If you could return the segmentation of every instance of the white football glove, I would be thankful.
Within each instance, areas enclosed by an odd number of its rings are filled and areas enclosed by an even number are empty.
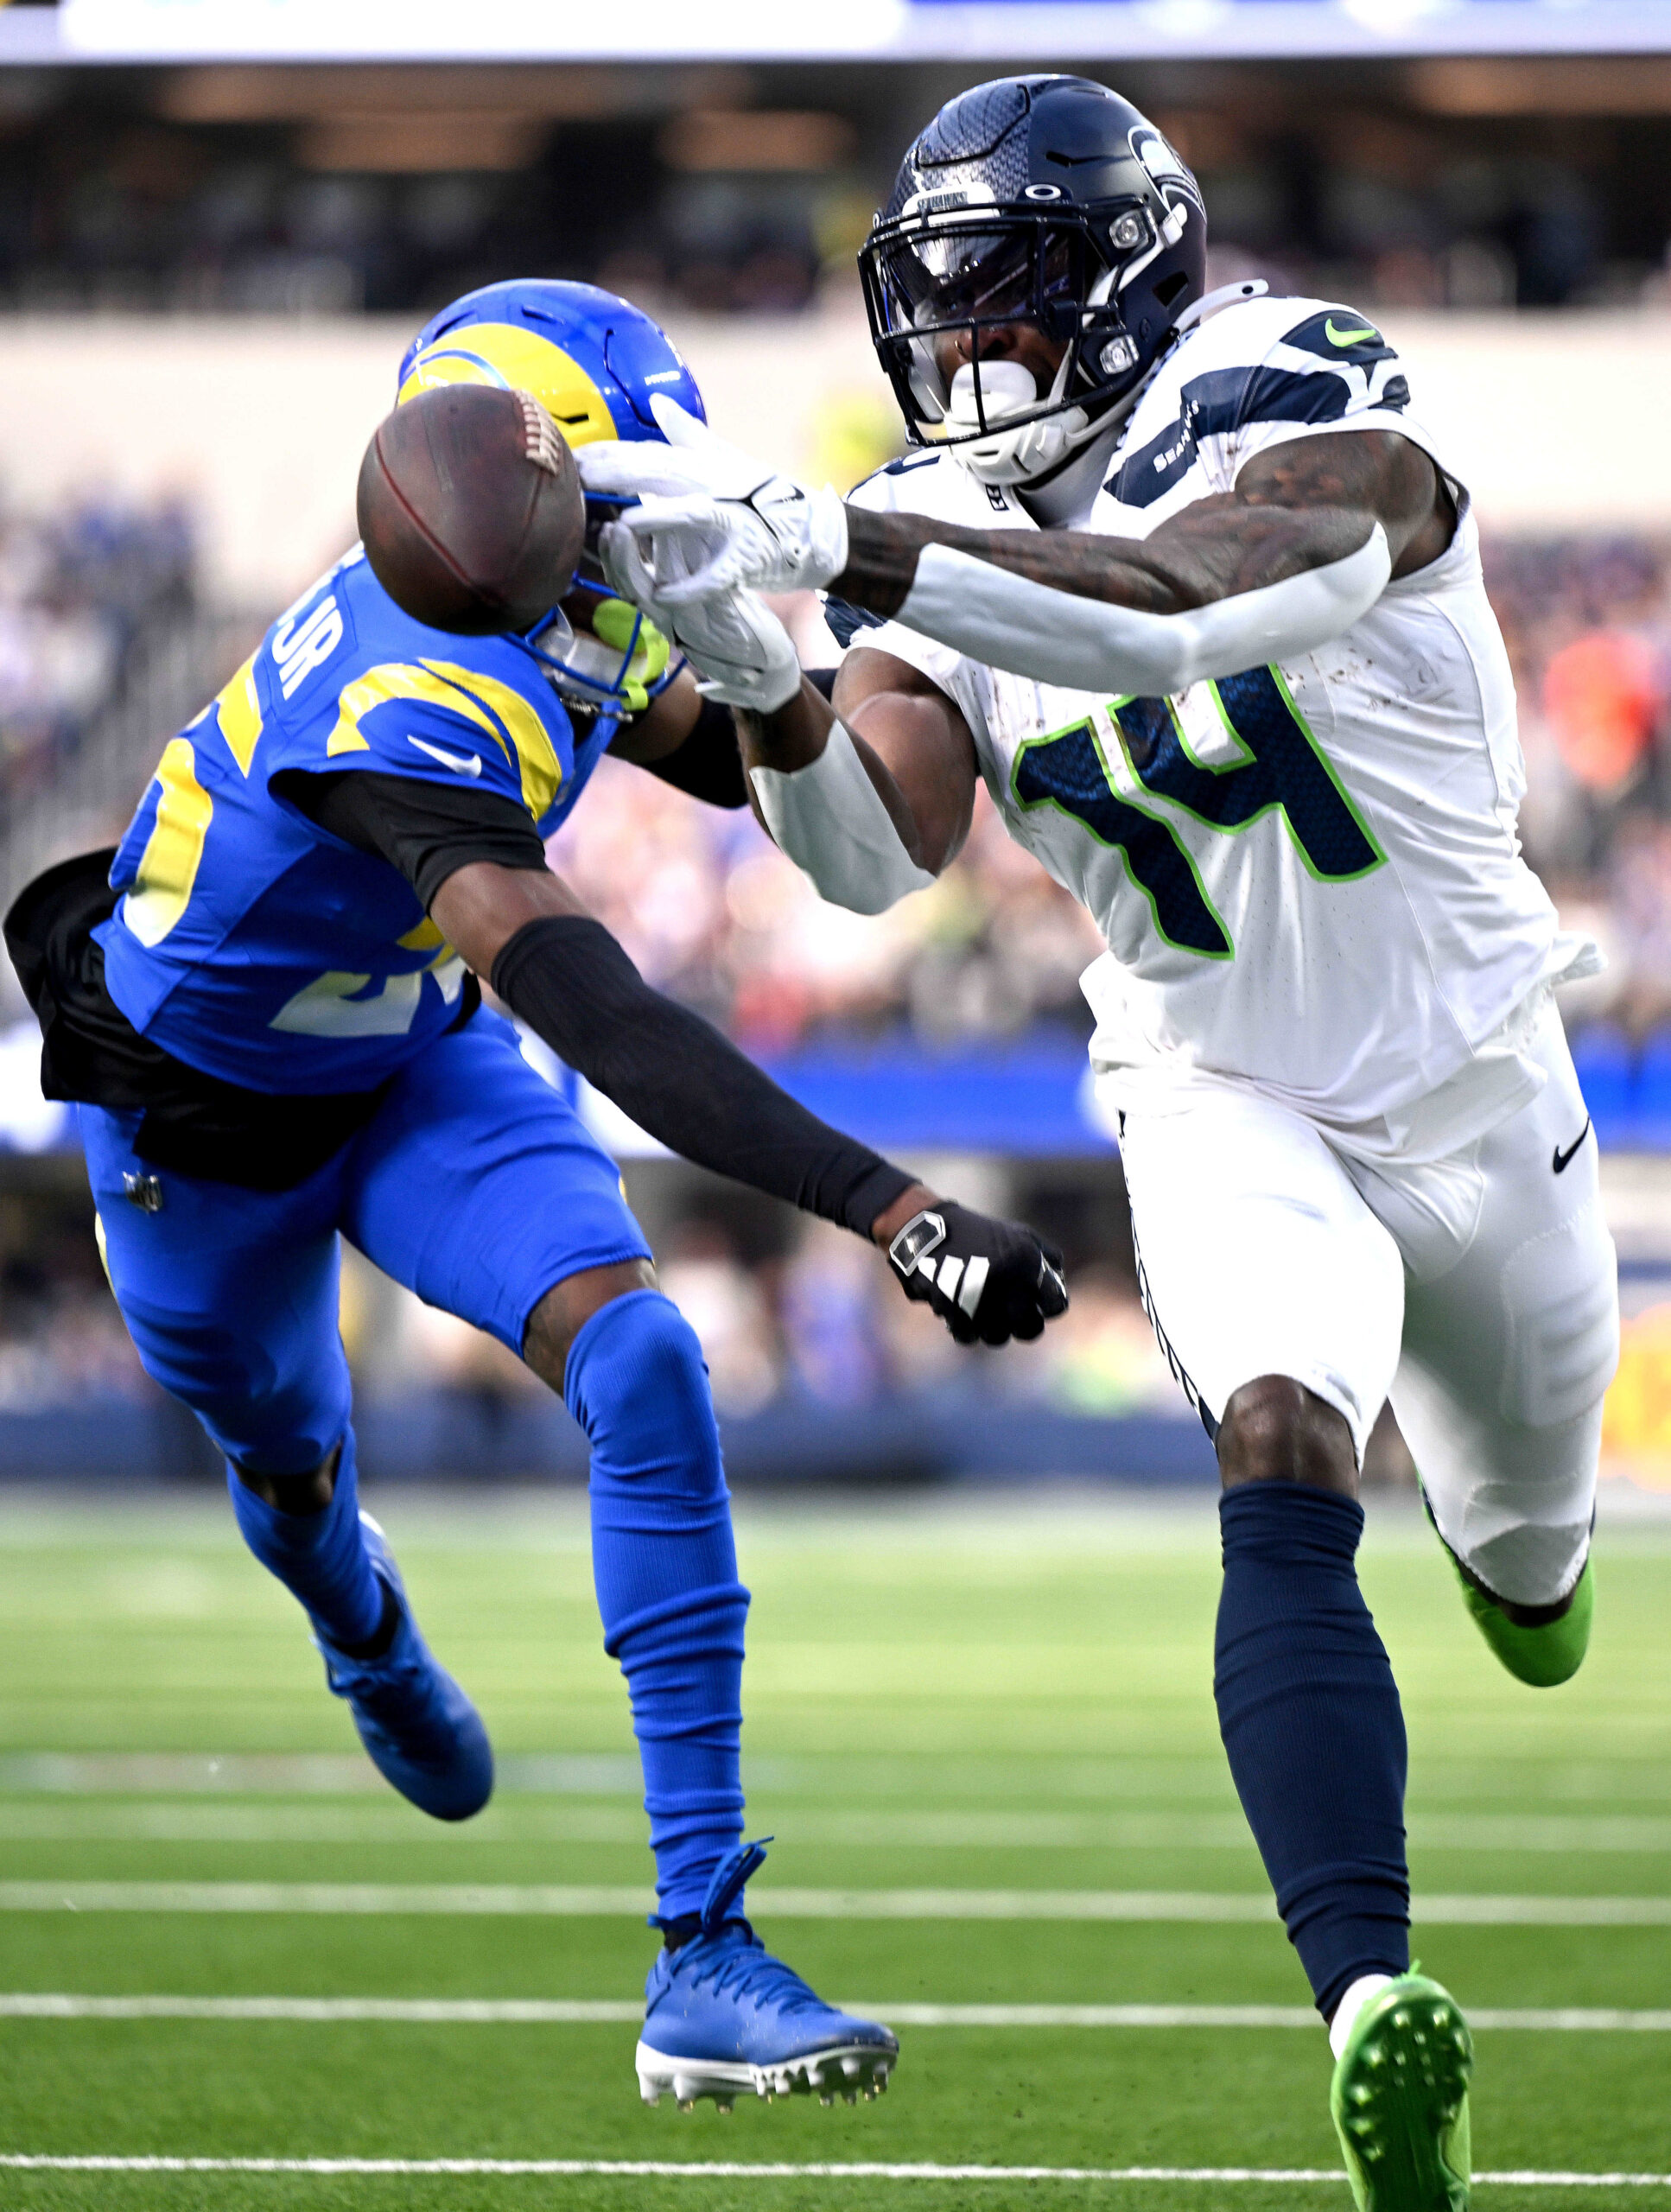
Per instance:
[[[584,487],[590,492],[640,501],[600,534],[600,556],[612,587],[643,607],[652,599],[670,611],[737,587],[774,591],[822,588],[848,565],[848,532],[843,503],[830,486],[815,493],[734,448],[663,394],[650,403],[668,443],[604,442],[575,449]]]
[[[775,712],[799,691],[803,677],[797,652],[784,626],[755,592],[736,588],[690,606],[657,607],[655,620],[671,634],[677,650],[683,653],[696,673],[699,692],[724,704],[764,715]]]

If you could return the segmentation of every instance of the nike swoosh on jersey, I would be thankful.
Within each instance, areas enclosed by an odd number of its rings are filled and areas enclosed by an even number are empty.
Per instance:
[[[1564,1152],[1559,1147],[1553,1151],[1553,1171],[1555,1175],[1561,1174],[1581,1147],[1591,1131],[1592,1122],[1587,1119],[1579,1136]]]
[[[480,755],[457,756],[421,738],[409,735],[408,741],[442,764],[456,772],[474,778],[479,778],[483,771]]]
[[[1380,334],[1373,327],[1362,326],[1343,331],[1337,328],[1331,317],[1325,323],[1325,333],[1331,342],[1339,347],[1345,348],[1366,341],[1378,339]]]

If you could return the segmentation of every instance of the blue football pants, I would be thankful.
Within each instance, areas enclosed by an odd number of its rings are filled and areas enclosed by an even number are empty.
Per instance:
[[[338,1328],[340,1235],[417,1296],[486,1330],[520,1354],[530,1316],[552,1286],[578,1272],[650,1255],[613,1164],[563,1100],[523,1060],[511,1027],[486,1011],[424,1050],[395,1080],[367,1125],[318,1172],[292,1190],[267,1193],[152,1168],[131,1150],[140,1116],[83,1106],[81,1125],[106,1271],[147,1372],[195,1412],[215,1443],[238,1467],[268,1476],[307,1473],[351,1436],[351,1379]],[[643,1290],[611,1302],[582,1328],[570,1353],[564,1395],[593,1444],[594,1562],[606,1643],[626,1675],[645,1769],[663,1916],[672,1918],[699,1906],[713,1867],[741,1833],[740,1669],[747,1593],[738,1582],[726,1486],[707,1379],[695,1332],[659,1292]],[[239,1515],[252,1546],[327,1625],[317,1573],[266,1535],[262,1514]],[[125,1179],[156,1177],[162,1199],[156,1212],[130,1203]],[[341,1540],[334,1516],[320,1515],[321,1541]]]

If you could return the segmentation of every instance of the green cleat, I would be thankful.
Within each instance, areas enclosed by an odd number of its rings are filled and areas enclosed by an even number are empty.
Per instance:
[[[1470,2202],[1471,2150],[1468,2085],[1472,2068],[1472,2040],[1460,2010],[1443,1986],[1420,1974],[1418,1965],[1363,2005],[1334,2070],[1330,2103],[1358,2212],[1466,2212]]]
[[[1583,1661],[1589,1643],[1594,1610],[1594,1583],[1592,1563],[1587,1558],[1569,1600],[1555,1613],[1553,1608],[1513,1608],[1522,1618],[1514,1619],[1506,1605],[1473,1582],[1452,1555],[1466,1608],[1502,1664],[1520,1681],[1533,1687],[1555,1687],[1573,1678]]]

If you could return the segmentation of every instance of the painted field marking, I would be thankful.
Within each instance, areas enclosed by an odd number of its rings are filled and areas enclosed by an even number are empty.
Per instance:
[[[1209,1814],[1237,1812],[1221,1753],[1210,1757],[1001,1753],[923,1761],[888,1755],[816,1758],[759,1755],[751,1764],[751,1789],[820,1800],[819,1818],[878,1796],[909,1801],[898,1808],[916,1815],[969,1809],[922,1805],[926,1772],[938,1800],[979,1799],[978,1818],[1053,1818],[1039,1808],[1058,1796],[1084,1806],[1178,1808],[1183,1800],[1203,1803]],[[386,1783],[359,1752],[274,1753],[41,1751],[0,1753],[0,1795],[75,1796],[329,1796],[375,1798],[389,1808]],[[1484,1769],[1429,1760],[1425,1765],[1414,1818],[1444,1818],[1439,1801],[1455,1801],[1477,1809],[1486,1797],[1523,1801],[1537,1809],[1508,1817],[1564,1817],[1553,1808],[1671,1802],[1671,1777],[1644,1759],[1586,1760],[1581,1766],[1510,1758]],[[497,1758],[495,1808],[504,1812],[519,1797],[578,1796],[617,1798],[636,1815],[643,1784],[636,1754],[605,1752],[506,1753]],[[994,1811],[993,1797],[1013,1798],[1027,1810]],[[897,1808],[867,1804],[852,1817],[868,1817]]]
[[[62,1993],[0,1993],[0,2018],[70,2019],[161,2019],[315,2023],[372,2021],[415,2024],[561,2025],[640,2024],[643,2004],[626,2000],[424,1999],[160,1995],[98,1995]],[[1124,2029],[1199,2028],[1322,2030],[1315,2010],[1301,2005],[1028,2004],[933,2004],[842,1999],[840,2010],[902,2027]],[[1671,2009],[1566,2008],[1469,2009],[1468,2021],[1474,2028],[1539,2032],[1671,2032]]]
[[[0,1910],[386,1916],[639,1916],[655,1909],[651,1891],[634,1885],[560,1885],[1,1880]],[[759,1886],[753,1893],[760,1918],[1269,1923],[1276,1917],[1271,1897],[1259,1892],[936,1889],[836,1890]],[[1414,1914],[1418,1925],[1671,1926],[1671,1897],[1572,1897],[1453,1893],[1417,1895]]]
[[[62,1795],[239,1794],[386,1797],[388,1784],[361,1753],[343,1752],[283,1753],[86,1752],[43,1751],[0,1753],[0,1791]],[[626,1796],[636,1802],[643,1789],[637,1753],[561,1753],[507,1754],[495,1759],[496,1787],[500,1791]]]
[[[528,1842],[642,1843],[645,1819],[637,1805],[544,1806],[511,1800],[490,1808],[466,1827],[437,1827],[414,1822],[403,1807],[384,1802],[332,1807],[190,1802],[0,1802],[0,1839],[38,1841],[127,1840],[281,1843],[378,1841],[401,1845]],[[1172,1810],[1046,1811],[1016,1812],[965,1809],[848,1810],[820,1808],[795,1815],[806,1835],[824,1845],[856,1849],[1198,1850],[1252,1854],[1253,1840],[1240,1812],[1194,1814]],[[1412,1844],[1418,1849],[1579,1855],[1657,1855],[1671,1853],[1671,1819],[1652,1815],[1417,1815],[1410,1820]]]
[[[1344,2172],[1328,2169],[993,2166],[930,2164],[718,2162],[456,2158],[411,2159],[357,2158],[211,2158],[0,2153],[0,2170],[138,2173],[228,2173],[420,2177],[478,2176],[567,2177],[600,2177],[738,2180],[756,2178],[1085,2183],[1127,2182],[1345,2184]],[[1586,2188],[1671,2186],[1671,2173],[1509,2171],[1476,2174],[1475,2184]]]
[[[0,1800],[0,1840],[42,1842],[124,1841],[243,1844],[251,1846],[321,1844],[398,1847],[586,1843],[643,1846],[648,1828],[642,1810],[635,1807],[492,1808],[464,1825],[420,1822],[398,1802],[332,1806],[222,1803],[200,1801],[168,1803],[89,1802],[51,1804]]]

